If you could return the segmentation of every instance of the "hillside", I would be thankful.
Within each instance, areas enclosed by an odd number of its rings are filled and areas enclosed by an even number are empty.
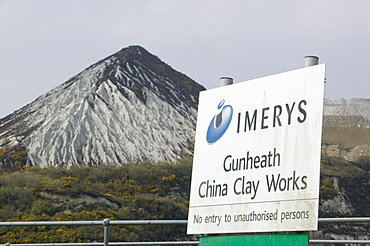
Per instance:
[[[191,154],[174,165],[167,162],[142,162],[137,165],[127,163],[120,167],[80,167],[76,166],[69,169],[53,168],[26,167],[21,165],[26,159],[25,149],[19,146],[9,146],[9,140],[0,146],[0,156],[7,156],[16,166],[3,169],[0,181],[0,217],[1,221],[58,220],[101,220],[108,218],[115,220],[138,219],[187,219],[187,211],[192,161]],[[331,116],[325,115],[323,130],[323,149],[333,146],[342,151],[323,152],[321,166],[319,217],[368,217],[370,213],[370,156],[363,152],[353,157],[351,161],[340,155],[360,146],[369,144],[368,128],[354,125],[348,126],[349,122],[354,122],[357,116]],[[4,228],[0,229],[0,238],[4,241],[13,243],[38,242],[84,242],[101,241],[101,228],[79,227],[63,227],[59,229],[52,227],[25,228],[21,227]],[[184,226],[150,227],[131,226],[113,228],[111,236],[111,241],[165,240],[169,238],[180,239],[187,239]],[[369,239],[370,224],[321,224],[317,232],[312,232],[311,238],[330,239]]]
[[[129,162],[137,163],[144,160],[159,160],[175,161],[182,155],[191,152],[195,131],[198,97],[199,92],[205,88],[185,75],[175,70],[140,46],[130,46],[119,51],[92,65],[77,75],[20,109],[0,120],[0,142],[5,149],[17,146],[24,148],[27,154],[26,165],[31,166],[38,166],[42,167],[55,166],[69,168],[74,165],[92,166],[109,165],[119,165]],[[11,158],[0,158],[0,165],[7,165],[12,162]]]
[[[70,169],[29,167],[21,171],[11,172],[3,172],[0,176],[0,221],[36,221],[51,220],[55,221],[82,220],[102,220],[107,217],[113,220],[164,219],[162,220],[178,219],[187,220],[187,214],[192,160],[190,156],[179,160],[177,164],[171,164],[167,162],[143,162],[137,165],[130,164],[119,167],[102,166],[98,167],[74,167]],[[319,217],[360,217],[369,216],[370,178],[369,170],[370,164],[370,158],[359,162],[348,162],[336,157],[327,157],[322,160],[321,167],[320,198]],[[102,241],[101,227],[76,226],[72,227],[0,227],[0,239],[4,242],[16,243],[35,242],[45,243],[62,242],[85,242]],[[158,241],[188,239],[185,226],[113,226],[110,235],[110,241]],[[355,226],[335,224],[336,225],[320,225],[320,230],[313,233],[312,238],[317,237],[331,239],[349,238],[369,239],[369,224],[359,224]]]
[[[143,162],[138,165],[125,165],[121,167],[74,167],[70,169],[64,169],[52,167],[47,168],[31,167],[24,170],[10,173],[5,172],[0,175],[0,221],[42,221],[49,220],[58,221],[81,220],[102,220],[107,217],[113,220],[137,220],[141,219],[156,220],[165,219],[169,220],[186,219],[190,178],[192,162],[190,158],[182,158],[176,165],[165,162]],[[44,243],[67,242],[87,242],[102,241],[102,227],[77,226],[73,227],[0,227],[0,241],[13,243],[37,242]],[[186,231],[184,226],[157,226],[153,227],[131,226],[113,226],[110,231],[110,241],[169,240],[168,237],[176,239],[185,237]]]
[[[348,161],[354,161],[362,156],[370,156],[370,99],[365,99],[353,98],[349,100],[334,98],[330,99],[325,99],[324,104],[323,136],[322,143],[322,156],[331,156],[342,157]]]
[[[370,197],[370,100],[354,98],[349,100],[335,98],[333,99],[325,99],[324,104],[323,136],[322,143],[321,181],[320,192],[320,217],[370,217],[370,211],[369,203]],[[355,239],[370,240],[370,227],[369,223],[359,224],[326,224],[320,225],[319,231],[313,233],[312,237],[330,239]]]

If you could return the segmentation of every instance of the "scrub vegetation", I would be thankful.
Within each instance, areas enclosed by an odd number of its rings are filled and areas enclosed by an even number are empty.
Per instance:
[[[175,163],[145,161],[135,165],[131,163],[118,167],[103,166],[99,167],[85,167],[77,166],[67,169],[50,167],[48,168],[30,167],[25,166],[26,160],[25,150],[19,146],[10,146],[5,142],[0,148],[0,156],[1,160],[8,159],[17,164],[11,167],[7,166],[0,168],[0,221],[64,221],[97,220],[101,221],[106,218],[113,220],[186,220],[189,200],[189,192],[192,163],[192,156],[186,156]],[[345,214],[351,217],[364,217],[370,214],[369,202],[370,198],[370,156],[363,156],[352,162],[345,160],[341,157],[335,157],[323,156],[321,162],[320,204],[335,202],[338,197],[345,199],[353,210],[352,214]],[[103,226],[40,226],[28,227],[14,226],[12,227],[0,227],[0,238],[2,242],[18,243],[103,242]],[[150,241],[187,240],[185,225],[148,226],[110,226],[110,241]],[[345,217],[333,205],[333,209],[320,210],[319,217]],[[365,226],[364,230],[370,229]]]
[[[75,167],[68,169],[25,167],[17,171],[7,172],[3,171],[0,177],[0,221],[43,221],[102,220],[106,218],[113,220],[157,220],[165,219],[170,220],[187,219],[187,210],[191,168],[192,162],[191,158],[183,158],[176,164],[171,164],[166,162],[154,163],[146,161],[136,165],[127,164],[121,167],[112,167],[104,166],[96,168],[90,167]],[[20,243],[37,242],[41,243],[70,242],[86,242],[103,241],[103,226],[49,226],[27,227],[13,226],[15,227],[0,227],[0,242]],[[110,241],[144,241],[148,240],[159,241],[184,238],[186,234],[186,226],[174,226],[110,226]]]

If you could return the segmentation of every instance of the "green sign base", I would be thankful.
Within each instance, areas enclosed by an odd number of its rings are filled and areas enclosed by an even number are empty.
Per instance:
[[[260,235],[241,235],[219,236],[213,236],[201,237],[199,242],[199,246],[233,246],[237,245],[244,246],[308,246],[308,234],[264,234]]]

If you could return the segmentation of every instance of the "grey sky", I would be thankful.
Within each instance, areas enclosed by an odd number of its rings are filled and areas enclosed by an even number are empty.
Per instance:
[[[137,44],[142,46],[176,69],[192,78],[209,89],[217,87],[221,76],[231,76],[238,82],[296,69],[303,67],[303,57],[307,55],[316,55],[320,57],[320,63],[327,63],[327,82],[324,97],[350,97],[370,98],[370,85],[368,76],[370,52],[370,1],[313,0],[309,1],[281,0],[252,1],[232,0],[145,0],[139,1],[117,0],[65,0],[61,1],[39,0],[0,0],[0,118],[5,116],[22,107],[83,70],[90,65],[130,45]]]

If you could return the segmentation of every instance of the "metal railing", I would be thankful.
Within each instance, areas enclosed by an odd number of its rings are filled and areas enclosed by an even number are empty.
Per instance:
[[[0,226],[63,226],[100,225],[104,226],[104,242],[100,243],[50,243],[14,244],[7,243],[6,246],[110,246],[123,246],[156,245],[198,245],[200,241],[175,241],[153,242],[109,242],[109,226],[114,225],[185,225],[189,222],[186,220],[128,220],[118,221],[107,219],[102,220],[104,221],[38,221],[16,222],[0,222]],[[370,223],[370,217],[358,217],[356,218],[318,218],[319,223]],[[312,239],[308,241],[311,244],[370,244],[370,240],[334,240]]]

